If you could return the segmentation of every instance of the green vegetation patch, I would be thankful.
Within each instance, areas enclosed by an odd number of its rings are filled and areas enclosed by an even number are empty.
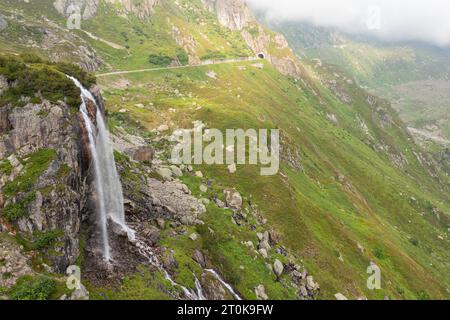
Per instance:
[[[35,193],[32,189],[38,179],[47,169],[56,156],[55,150],[49,149],[41,149],[32,154],[25,160],[23,160],[24,164],[24,168],[21,175],[12,181],[6,183],[3,189],[3,194],[5,198],[5,201],[21,193],[24,193],[20,200],[5,206],[4,211],[5,217],[10,221],[14,221],[26,215],[27,207],[35,198]]]
[[[11,164],[9,160],[5,159],[0,161],[0,174],[5,175],[10,175],[13,169]]]
[[[18,279],[17,283],[7,291],[7,295],[13,300],[46,300],[50,299],[51,295],[56,291],[56,284],[55,280],[47,277],[41,276],[36,276],[26,275]]]
[[[33,239],[27,239],[20,235],[17,236],[17,241],[27,250],[33,251],[34,250],[41,250],[48,249],[54,246],[59,238],[63,236],[64,232],[60,230],[51,230],[46,232],[41,232],[37,231],[33,233]]]
[[[0,97],[0,106],[11,104],[14,106],[22,106],[29,102],[39,102],[41,97],[53,103],[60,101],[66,102],[70,107],[78,109],[81,102],[80,94],[79,90],[70,79],[66,78],[66,74],[79,79],[82,84],[87,87],[95,83],[95,77],[94,77],[77,66],[65,63],[55,63],[45,62],[36,57],[28,55],[22,57],[0,56],[0,74],[6,77],[8,83],[13,84]]]
[[[172,57],[160,53],[158,54],[150,54],[149,57],[149,63],[150,63],[157,66],[166,67],[174,60]]]
[[[101,288],[92,286],[86,284],[90,294],[90,298],[94,300],[169,300],[170,296],[169,293],[178,291],[178,288],[173,287],[169,281],[165,279],[163,275],[160,271],[152,272],[142,265],[139,269],[139,271],[132,275],[126,277],[119,288]]]

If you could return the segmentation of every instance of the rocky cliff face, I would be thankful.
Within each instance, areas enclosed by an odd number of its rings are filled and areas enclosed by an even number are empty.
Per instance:
[[[250,10],[246,4],[244,0],[203,0],[204,5],[211,11],[216,11],[219,22],[223,25],[233,30],[241,30],[255,22],[255,19],[252,14]]]
[[[126,12],[135,14],[137,16],[142,19],[146,19],[151,16],[151,15],[154,11],[154,6],[158,5],[159,4],[161,0],[145,0],[141,1],[125,0],[106,0],[107,2],[114,3],[118,3],[122,4],[126,11]]]
[[[100,0],[57,0],[53,3],[55,7],[59,13],[65,16],[69,16],[78,10],[84,20],[90,19],[96,16]],[[125,13],[132,13],[142,19],[148,18],[153,12],[154,6],[160,3],[160,0],[145,0],[141,1],[125,0],[105,0],[105,2],[113,4],[118,4],[122,5]]]
[[[203,0],[204,7],[213,12],[216,12],[219,23],[228,28],[234,31],[241,31],[241,34],[248,45],[256,55],[262,54],[264,58],[271,62],[282,74],[289,75],[295,77],[300,77],[302,73],[298,59],[290,48],[288,43],[283,35],[267,31],[258,23],[244,0]]]
[[[83,202],[83,191],[86,187],[80,165],[80,146],[78,141],[79,125],[78,118],[70,113],[70,109],[64,103],[58,104],[53,104],[47,101],[36,104],[30,103],[20,108],[14,108],[10,106],[2,107],[0,116],[2,125],[0,139],[0,158],[9,163],[11,169],[3,173],[0,181],[1,195],[1,220],[3,224],[16,227],[4,227],[11,231],[16,230],[32,241],[44,234],[58,234],[58,244],[54,247],[55,252],[47,257],[56,269],[62,271],[76,260],[79,254],[78,234],[80,229],[81,219],[80,209]]]

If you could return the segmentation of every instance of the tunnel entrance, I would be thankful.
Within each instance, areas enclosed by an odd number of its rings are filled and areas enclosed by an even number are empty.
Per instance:
[[[264,53],[259,53],[258,56],[258,58],[263,59],[265,59],[265,57]]]

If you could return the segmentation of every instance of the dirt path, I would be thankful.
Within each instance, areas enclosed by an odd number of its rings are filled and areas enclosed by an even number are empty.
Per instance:
[[[204,61],[197,65],[187,65],[183,66],[165,67],[153,68],[133,70],[123,71],[118,71],[106,73],[98,74],[95,76],[99,77],[103,77],[116,75],[127,74],[139,73],[146,72],[164,70],[178,69],[187,68],[193,68],[203,66],[212,65],[216,65],[234,63],[246,61],[252,61],[261,60],[260,58],[254,57],[244,57],[246,58],[231,59],[215,61]]]
[[[126,48],[125,47],[107,40],[101,38],[96,36],[89,32],[84,30],[80,30],[82,31],[92,39],[102,42],[115,49],[122,50],[126,50]]]

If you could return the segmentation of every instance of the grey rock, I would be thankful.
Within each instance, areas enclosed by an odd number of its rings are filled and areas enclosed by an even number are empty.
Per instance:
[[[306,297],[308,296],[308,292],[305,286],[304,287],[303,285],[299,287],[299,295],[303,296],[301,297]]]
[[[156,244],[158,240],[159,240],[161,235],[159,229],[153,226],[146,226],[143,231],[143,235],[144,234],[147,241],[152,245]]]
[[[259,285],[254,289],[256,296],[258,300],[268,300],[269,298],[266,293],[265,291],[265,287],[263,285]]]
[[[314,280],[313,276],[307,276],[306,279],[307,286],[308,290],[316,290],[318,288],[318,284],[315,283]]]
[[[155,154],[154,150],[150,147],[142,146],[143,147],[139,147],[134,151],[133,158],[135,160],[141,162],[152,162],[153,159]]]
[[[9,111],[8,107],[1,107],[0,110],[0,134],[4,134],[10,131],[12,128],[9,118]],[[1,87],[0,89],[0,96],[1,94]],[[0,82],[1,82],[1,78],[0,77]]]
[[[336,300],[342,300],[340,301],[347,300],[348,300],[347,297],[340,293],[336,293],[335,296]]]
[[[162,218],[157,218],[156,221],[157,224],[160,229],[163,230],[165,229],[165,220]]]
[[[191,241],[196,241],[198,239],[198,235],[196,233],[192,233],[189,237],[189,239],[193,240]]]
[[[173,165],[169,168],[171,169],[174,176],[179,177],[183,176],[183,174],[182,170],[178,167],[174,165]]]
[[[226,206],[226,204],[222,201],[219,199],[217,198],[214,200],[216,205],[217,205],[217,207],[221,208],[225,208]]]
[[[89,293],[85,287],[81,284],[80,283],[80,287],[71,293],[70,300],[75,300],[79,301],[84,300],[89,300]]]
[[[200,171],[196,171],[195,174],[197,177],[202,178],[204,177],[202,172]]]
[[[273,266],[274,273],[275,273],[277,277],[279,277],[283,274],[284,268],[283,264],[277,259],[274,263]]]
[[[205,206],[199,202],[200,201],[186,192],[187,187],[176,181],[170,181],[162,182],[152,178],[147,179],[148,192],[151,196],[151,198],[159,200],[159,206],[163,209],[165,219],[173,219],[186,225],[193,225],[198,224],[200,215],[207,211],[206,210]]]
[[[244,0],[203,0],[204,5],[211,11],[214,12],[215,11],[220,24],[232,30],[241,30],[251,24],[255,19],[252,14],[250,10]]]
[[[168,181],[172,179],[172,171],[168,168],[159,168],[158,167],[157,172],[164,180]]]
[[[265,249],[266,251],[270,251],[271,247],[269,243],[267,242],[269,241],[264,240],[260,242],[258,246],[258,249]]]
[[[83,134],[78,116],[71,113],[70,108],[64,104],[53,104],[45,100],[39,104],[28,104],[21,108],[8,109],[7,115],[11,128],[8,132],[0,137],[0,158],[26,158],[39,149],[50,149],[55,150],[56,156],[45,171],[35,183],[35,190],[49,189],[44,193],[37,191],[34,199],[28,206],[28,214],[15,223],[19,232],[31,232],[35,231],[46,232],[53,230],[65,230],[64,234],[58,240],[55,249],[59,254],[49,257],[49,265],[62,273],[67,267],[75,262],[79,254],[79,241],[78,237],[81,223],[81,217],[79,203],[83,203],[86,196],[85,191],[86,187],[85,178],[82,168],[87,158],[83,152]],[[22,194],[17,195],[4,201],[16,202],[21,200]],[[68,174],[59,176],[58,173],[63,166],[69,168]],[[45,118],[36,115],[43,110],[47,113]],[[14,172],[20,170],[19,166],[14,165]],[[58,192],[54,191],[56,185],[60,186]],[[69,178],[76,184],[67,183]]]
[[[3,17],[0,13],[0,32],[7,28],[8,27],[8,23],[4,16]]]
[[[174,253],[171,249],[165,257],[164,256],[163,263],[166,270],[170,270],[172,271],[178,268],[178,263],[175,258]]]
[[[224,194],[226,202],[226,205],[230,208],[237,210],[239,210],[243,207],[242,206],[243,201],[241,196],[240,193],[235,190],[230,189],[226,189],[225,191],[224,189]]]
[[[195,251],[192,257],[194,261],[196,261],[202,268],[206,268],[206,260],[203,254],[200,250],[195,250]]]
[[[267,259],[268,258],[268,254],[266,249],[259,249],[258,251],[264,259]]]

